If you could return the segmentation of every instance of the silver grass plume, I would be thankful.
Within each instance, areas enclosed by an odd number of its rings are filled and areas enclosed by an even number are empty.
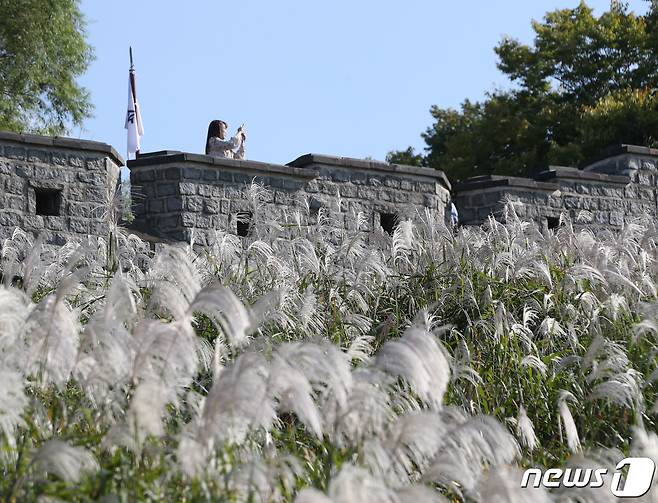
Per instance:
[[[98,462],[95,458],[89,451],[82,447],[73,447],[62,441],[54,439],[43,444],[34,455],[34,464],[36,471],[51,474],[59,478],[65,482],[73,483],[78,482],[85,473],[89,473],[96,472],[99,468]]]
[[[167,386],[180,390],[189,385],[199,368],[199,361],[197,357],[197,337],[191,325],[186,321],[177,321],[166,323],[154,320],[142,320],[136,327],[133,335],[137,345],[137,349],[134,359],[131,379],[133,383],[138,383],[142,380],[160,380]]]
[[[644,410],[644,400],[641,387],[642,374],[634,369],[629,369],[624,372],[618,373],[596,385],[587,397],[588,400],[603,399],[607,401],[629,409]]]
[[[396,418],[386,432],[378,438],[374,438],[365,442],[362,447],[364,460],[372,472],[395,487],[407,485],[417,471],[423,471],[442,445],[448,428],[437,413],[417,411],[405,414]]]
[[[388,487],[384,481],[374,476],[363,468],[346,463],[342,467],[339,473],[330,481],[327,495],[312,489],[303,489],[296,498],[296,503],[323,503],[327,502],[338,503],[398,503],[402,501],[392,488]]]
[[[235,466],[229,475],[230,479],[228,486],[230,492],[235,495],[238,501],[248,501],[275,502],[288,501],[284,496],[294,494],[298,478],[303,475],[303,467],[301,462],[293,456],[267,449],[263,456],[252,454],[245,460]]]
[[[542,487],[538,488],[530,487],[524,488],[520,485],[523,477],[523,471],[518,468],[507,465],[503,465],[488,471],[478,484],[475,497],[476,501],[490,503],[551,503],[553,499],[548,492]]]
[[[412,325],[406,330],[401,338],[390,340],[384,344],[377,354],[375,362],[376,367],[391,375],[403,377],[419,397],[434,409],[440,409],[444,395],[450,380],[450,366],[444,349],[431,333]]]
[[[633,429],[633,433],[631,445],[631,455],[637,457],[646,457],[652,459],[654,465],[658,466],[658,436],[655,432],[649,431],[642,425],[636,425]],[[654,476],[653,483],[650,490],[641,501],[646,501],[646,503],[654,503],[658,502],[658,477]]]
[[[284,344],[277,349],[275,356],[279,357],[301,372],[313,386],[315,392],[321,400],[325,400],[329,396],[341,406],[345,406],[353,384],[353,380],[349,362],[346,354],[341,351],[334,345],[325,341]]]
[[[581,445],[577,429],[571,412],[567,404],[567,400],[576,400],[573,394],[561,389],[557,404],[562,426],[567,438],[567,444],[569,448],[573,453],[577,453],[581,451]]]
[[[409,256],[414,247],[414,226],[411,220],[406,220],[399,222],[394,231],[392,239],[392,245],[391,252],[394,265],[399,267],[400,261],[404,264],[410,264],[409,260]]]
[[[144,380],[137,387],[131,399],[124,421],[113,425],[103,441],[106,448],[111,449],[117,446],[124,446],[136,453],[140,453],[147,436],[161,437],[164,433],[164,427],[162,419],[166,411],[167,404],[176,400],[175,392],[165,382],[158,380]]]
[[[151,311],[163,310],[165,314],[169,314],[178,320],[183,319],[190,305],[201,289],[201,273],[196,264],[186,251],[175,247],[169,246],[162,249],[156,256],[149,274],[148,284],[152,289],[150,300]]]
[[[457,423],[448,430],[444,442],[433,460],[431,465],[423,475],[423,480],[439,483],[460,494],[462,487],[468,495],[474,491],[485,470],[512,463],[520,454],[518,445],[507,429],[491,416],[476,416]]]
[[[369,367],[356,368],[352,373],[352,386],[348,395],[346,403],[342,403],[339,397],[329,396],[323,406],[322,411],[327,432],[332,441],[342,447],[348,445],[357,446],[361,444],[367,439],[376,435],[385,430],[386,426],[394,416],[389,395],[386,391],[392,379],[382,372]]]
[[[474,386],[480,385],[483,381],[481,377],[476,370],[472,367],[471,354],[467,343],[463,336],[456,331],[454,332],[460,335],[459,345],[456,349],[451,365],[452,369],[452,373],[451,382],[457,382],[462,379],[468,382]]]
[[[133,297],[137,287],[128,279],[116,273],[105,296],[102,309],[97,310],[85,326],[79,349],[75,370],[75,375],[80,383],[91,395],[100,400],[108,395],[111,389],[115,389],[128,382],[132,374],[132,363],[138,350],[137,341],[129,331],[137,314],[137,306]]]
[[[24,390],[25,387],[23,374],[17,370],[7,367],[0,367],[0,382],[3,384],[0,387],[0,433],[4,432],[6,438],[11,446],[15,441],[15,428],[23,424],[22,414],[29,402]]]
[[[262,355],[249,352],[238,357],[233,365],[223,370],[211,388],[205,401],[199,422],[198,440],[201,445],[213,446],[215,441],[241,443],[252,428],[270,430],[276,418],[276,405],[272,397],[267,396],[268,363]]]
[[[332,499],[324,493],[314,488],[303,488],[299,493],[295,499],[295,503],[335,503]]]
[[[255,330],[260,320],[254,320],[251,310],[242,303],[229,288],[218,284],[213,284],[204,288],[197,293],[185,314],[189,320],[195,311],[206,315],[221,329],[228,343],[234,347],[239,347],[245,343],[249,334]],[[270,299],[265,298],[264,301],[269,303]]]
[[[546,364],[540,359],[534,355],[527,355],[522,358],[520,363],[521,367],[532,368],[539,372],[540,374],[545,376],[548,368]]]
[[[40,376],[40,383],[45,384],[52,383],[62,390],[68,380],[76,360],[80,327],[78,314],[71,309],[66,301],[66,295],[78,285],[76,275],[72,275],[62,281],[55,292],[42,300],[30,314],[24,327],[25,338],[28,349],[26,368],[28,372]]]
[[[569,488],[562,485],[558,488],[554,489],[553,493],[557,501],[572,503],[613,503],[621,501],[616,498],[609,489],[616,464],[625,457],[623,453],[617,449],[603,449],[589,450],[585,453],[574,454],[567,462],[566,467],[572,470],[571,480],[582,479],[598,469],[607,469],[607,473],[602,474],[603,487],[598,488],[589,486],[573,488]]]
[[[531,452],[535,450],[538,444],[537,438],[535,434],[534,427],[526,412],[525,407],[521,406],[519,410],[517,421],[517,434],[520,439],[522,445],[528,449]]]
[[[23,352],[26,350],[20,336],[24,325],[34,306],[23,292],[15,288],[0,286],[0,360],[7,360],[7,363],[13,361],[20,365],[20,363],[24,358]]]
[[[369,363],[373,352],[373,342],[375,341],[375,337],[366,335],[357,335],[351,342],[346,352],[348,360],[363,363]]]

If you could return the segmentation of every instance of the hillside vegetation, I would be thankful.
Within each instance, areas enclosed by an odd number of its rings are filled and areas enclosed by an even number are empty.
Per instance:
[[[339,214],[321,209],[316,223],[309,224],[309,211],[289,215],[286,222],[273,222],[260,203],[265,189],[254,184],[249,189],[254,221],[248,239],[217,231],[215,246],[196,250],[191,244],[150,250],[146,243],[115,226],[110,237],[52,251],[18,231],[1,246],[4,285],[0,286],[0,496],[7,501],[228,501],[366,502],[483,501],[614,501],[608,489],[520,490],[520,476],[525,467],[587,466],[611,468],[628,454],[658,459],[656,427],[658,230],[653,219],[628,223],[619,236],[594,235],[565,219],[556,233],[517,219],[512,202],[507,206],[504,224],[491,220],[482,228],[465,228],[454,234],[437,221],[401,222],[393,235],[340,231]]]

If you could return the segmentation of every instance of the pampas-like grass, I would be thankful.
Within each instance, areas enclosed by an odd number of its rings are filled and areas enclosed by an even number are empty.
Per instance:
[[[488,416],[479,416],[459,422],[450,427],[442,445],[432,461],[430,466],[423,476],[425,480],[441,484],[461,494],[461,487],[468,494],[474,491],[486,469],[512,463],[520,454],[518,445],[509,432],[497,421],[493,418]]]
[[[440,409],[445,391],[450,380],[450,365],[439,342],[435,340],[432,334],[420,328],[413,326],[406,330],[403,338],[388,341],[378,352],[375,363],[378,368],[394,376],[401,376],[406,380],[418,396],[433,408]]]
[[[531,452],[537,448],[538,443],[533,424],[527,415],[526,409],[522,406],[519,410],[517,421],[517,434],[521,442],[521,444]]]
[[[581,447],[580,438],[571,412],[567,404],[567,400],[576,401],[575,397],[569,391],[561,390],[557,405],[558,405],[559,416],[561,420],[561,424],[567,437],[567,444],[569,448],[573,453],[577,453],[581,451]]]
[[[43,444],[37,451],[34,456],[34,462],[35,470],[44,474],[51,474],[59,478],[65,482],[73,483],[78,482],[85,473],[93,473],[99,469],[98,463],[94,456],[84,448],[71,446],[61,440],[53,439]]]
[[[0,362],[0,380],[2,384],[0,387],[0,430],[13,445],[14,437],[16,427],[24,424],[22,414],[29,402],[24,390],[24,377],[22,373],[16,370],[9,369],[4,362]]]
[[[397,418],[382,438],[375,438],[364,443],[364,458],[371,471],[395,487],[405,486],[416,471],[424,471],[443,443],[449,426],[444,423],[440,415],[432,412],[410,412]]]
[[[157,251],[117,227],[106,240],[89,239],[54,250],[19,232],[2,247],[0,303],[0,460],[4,477],[0,484],[16,500],[50,497],[89,499],[115,492],[127,500],[154,497],[185,500],[320,501],[445,501],[522,500],[531,492],[517,490],[515,465],[534,466],[535,460],[557,460],[583,450],[593,463],[609,465],[620,450],[607,448],[605,459],[592,455],[591,446],[600,443],[616,447],[631,442],[633,454],[650,453],[658,323],[655,294],[658,271],[658,227],[649,220],[628,227],[621,238],[581,230],[566,214],[558,231],[544,232],[520,218],[514,207],[506,211],[507,222],[490,221],[482,228],[462,228],[455,234],[442,223],[426,218],[402,222],[395,235],[363,232],[372,225],[355,208],[339,214],[324,206],[312,217],[300,206],[276,223],[266,205],[267,194],[253,186],[246,200],[253,214],[251,235],[243,238],[218,231],[204,249],[193,242],[173,248],[158,244]],[[102,472],[66,493],[54,473],[44,486],[35,456],[45,440],[54,436],[94,450],[103,447]],[[631,433],[631,426],[641,415],[647,428]],[[565,501],[574,497],[567,489],[558,496]],[[575,426],[588,425],[581,440]],[[565,434],[564,445],[552,440]]]
[[[139,348],[139,342],[130,334],[137,317],[137,309],[135,298],[137,287],[128,279],[115,275],[105,296],[102,308],[96,310],[84,327],[74,372],[80,383],[90,395],[101,401],[109,396],[116,388],[129,383],[133,373],[133,363]]]
[[[26,357],[26,373],[37,375],[41,383],[45,385],[52,383],[61,389],[65,386],[74,367],[78,349],[78,341],[80,330],[79,315],[71,309],[66,301],[67,283],[62,283],[61,287],[54,293],[42,300],[30,314],[24,326],[25,339],[28,349]]]
[[[541,487],[537,488],[532,487],[522,488],[521,483],[523,475],[523,471],[517,468],[506,465],[503,465],[491,470],[489,470],[479,483],[477,487],[477,500],[490,503],[551,503],[553,499],[547,490]]]

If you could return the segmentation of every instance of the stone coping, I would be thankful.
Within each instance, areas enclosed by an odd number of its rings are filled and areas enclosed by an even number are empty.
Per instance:
[[[319,176],[319,172],[315,170],[249,160],[240,160],[221,158],[207,155],[170,151],[161,151],[152,153],[140,154],[135,160],[128,160],[127,165],[130,169],[146,167],[152,167],[169,164],[180,163],[192,163],[203,164],[209,167],[222,167],[231,169],[237,171],[246,171],[268,175],[283,175],[311,179]]]
[[[112,146],[101,142],[64,137],[56,136],[45,136],[29,134],[21,134],[10,132],[0,131],[0,141],[4,141],[49,147],[54,147],[95,152],[106,154],[116,163],[121,167],[125,164],[124,160]]]
[[[301,156],[287,164],[288,166],[301,167],[305,167],[315,165],[323,165],[368,170],[400,175],[412,175],[429,177],[437,179],[443,186],[449,190],[451,189],[451,184],[443,171],[437,170],[431,168],[394,164],[378,161],[326,155],[309,153]]]
[[[584,171],[580,169],[572,167],[550,166],[548,169],[537,174],[534,178],[538,180],[569,179],[617,184],[627,184],[631,182],[630,177],[623,175],[615,175],[590,171]]]
[[[611,146],[602,150],[600,154],[587,160],[582,164],[586,170],[591,165],[597,163],[606,159],[626,154],[638,155],[654,157],[658,157],[658,149],[642,146],[627,144],[617,145]]]
[[[459,194],[463,192],[477,190],[494,187],[512,187],[522,189],[530,189],[548,191],[554,191],[560,188],[557,183],[551,183],[535,180],[530,178],[516,177],[511,177],[499,175],[483,175],[469,178],[455,185],[455,191]]]

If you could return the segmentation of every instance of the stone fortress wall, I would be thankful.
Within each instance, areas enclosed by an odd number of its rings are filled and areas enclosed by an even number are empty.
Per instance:
[[[450,195],[450,185],[443,173],[432,169],[394,165],[372,161],[307,154],[286,165],[277,165],[253,161],[228,159],[178,152],[158,152],[144,155],[128,162],[134,199],[135,224],[145,231],[172,239],[189,241],[194,230],[195,242],[202,245],[212,244],[215,228],[246,236],[253,209],[245,186],[255,182],[268,189],[259,203],[260,209],[280,221],[289,220],[296,208],[313,218],[322,207],[330,211],[339,228],[354,230],[357,222],[356,213],[361,212],[364,218],[362,230],[369,232],[381,227],[390,232],[399,219],[417,219],[423,217],[427,208],[431,218],[443,220]]]
[[[45,243],[61,245],[74,238],[89,235],[102,236],[107,235],[106,214],[111,199],[115,193],[123,160],[112,147],[104,143],[66,138],[37,136],[0,132],[0,248],[3,240],[9,238],[17,227],[35,235],[42,234]]]
[[[287,165],[279,165],[247,160],[220,159],[204,155],[167,151],[141,154],[129,163],[135,221],[129,226],[150,238],[172,241],[189,241],[193,234],[197,245],[211,244],[217,229],[247,236],[252,207],[248,197],[248,187],[254,182],[264,185],[262,209],[276,219],[284,219],[300,208],[315,216],[323,207],[332,212],[332,219],[338,226],[348,230],[356,228],[358,211],[363,215],[362,230],[370,232],[382,229],[391,233],[399,219],[431,217],[443,221],[450,198],[450,184],[443,173],[432,169],[395,165],[381,162],[310,154],[302,156]],[[123,160],[111,146],[93,141],[0,133],[0,245],[19,227],[35,235],[42,234],[45,243],[60,245],[72,239],[107,235],[107,211],[116,192]]]
[[[581,220],[582,224],[595,230],[619,230],[623,224],[644,213],[658,216],[658,150],[630,145],[623,145],[609,150],[581,169],[570,167],[550,167],[531,178],[496,176],[491,175],[471,178],[455,186],[455,203],[460,210],[460,219],[463,224],[482,224],[490,214],[500,218],[503,214],[504,199],[508,198],[517,202],[515,206],[518,215],[523,219],[534,220],[549,228],[558,227],[560,213],[566,212],[574,222]]]
[[[247,237],[253,209],[248,187],[255,181],[264,187],[259,205],[267,215],[283,222],[299,209],[312,220],[323,207],[329,210],[338,226],[351,231],[357,226],[356,213],[361,212],[362,231],[393,233],[397,221],[408,218],[415,220],[425,217],[445,221],[451,200],[451,186],[442,171],[367,160],[307,154],[283,166],[248,160],[221,159],[203,155],[171,151],[161,151],[141,155],[128,162],[133,193],[134,230],[153,238],[168,241],[188,241],[193,237],[198,246],[211,244],[218,230]],[[61,245],[73,239],[107,235],[107,212],[117,189],[123,159],[110,145],[91,141],[0,132],[0,246],[18,227],[35,235],[42,235],[47,244]],[[547,228],[557,227],[561,213],[566,212],[575,220],[586,215],[587,227],[617,231],[623,224],[644,213],[658,215],[658,150],[624,145],[606,153],[581,170],[573,167],[551,167],[531,178],[492,176],[474,177],[456,185],[452,198],[459,210],[461,225],[480,225],[491,215],[502,218],[505,197],[516,201],[516,210],[520,217],[537,221]]]

